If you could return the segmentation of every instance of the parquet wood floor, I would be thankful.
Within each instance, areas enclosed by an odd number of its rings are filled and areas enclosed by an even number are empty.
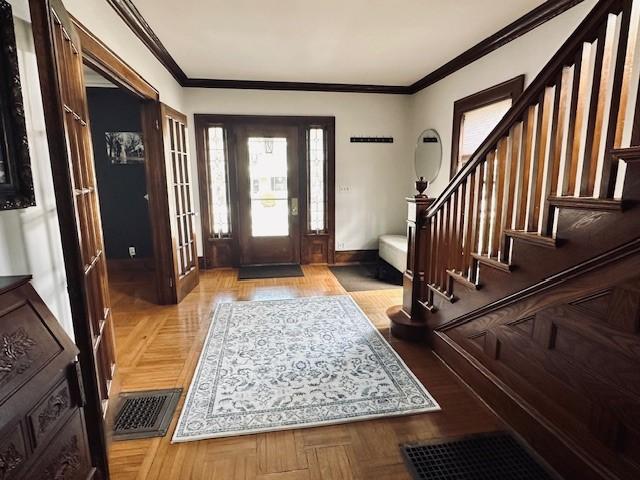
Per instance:
[[[347,424],[176,444],[169,442],[178,417],[176,413],[167,437],[111,443],[110,451],[111,478],[115,480],[340,480],[344,479],[389,480],[409,479],[398,447],[401,443],[501,429],[503,424],[489,410],[468,392],[425,346],[408,344],[389,337],[386,308],[401,303],[401,288],[350,294],[398,352],[416,375],[426,386],[443,408],[440,412],[351,423]],[[110,284],[115,324],[117,352],[117,382],[123,391],[178,387],[188,388],[209,324],[211,312],[218,301],[279,298],[346,293],[326,266],[304,266],[305,277],[237,282],[235,269],[202,271],[200,285],[178,306],[160,306],[152,303],[153,287],[149,274],[117,272],[111,275]]]

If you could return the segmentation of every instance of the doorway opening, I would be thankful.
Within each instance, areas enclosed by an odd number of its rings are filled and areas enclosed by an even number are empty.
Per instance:
[[[96,71],[85,65],[84,72],[95,170],[103,234],[111,291],[117,292],[113,285],[136,290],[147,302],[158,303],[155,297],[145,298],[156,291],[148,288],[148,283],[155,283],[153,241],[149,210],[145,165],[146,157],[142,132],[142,101],[130,92],[116,85]]]

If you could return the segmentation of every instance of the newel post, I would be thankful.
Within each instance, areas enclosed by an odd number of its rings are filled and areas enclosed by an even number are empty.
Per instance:
[[[427,267],[430,236],[430,223],[426,216],[426,212],[435,199],[424,196],[407,197],[408,212],[407,219],[407,262],[406,269],[403,275],[403,304],[392,307],[387,311],[391,324],[391,333],[394,337],[411,341],[421,341],[426,337],[427,325],[421,312],[418,302],[424,299],[426,288],[425,272]]]

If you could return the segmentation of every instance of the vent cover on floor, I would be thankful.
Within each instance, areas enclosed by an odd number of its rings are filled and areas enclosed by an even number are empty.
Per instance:
[[[119,409],[114,421],[113,440],[126,440],[142,438],[162,436],[166,434],[181,393],[183,389],[170,389],[166,390],[158,390],[124,393],[120,395]]]
[[[494,433],[473,435],[455,439],[442,440],[418,444],[404,445],[401,448],[409,469],[416,480],[548,480],[554,478],[528,454],[526,450],[512,437],[505,433]]]

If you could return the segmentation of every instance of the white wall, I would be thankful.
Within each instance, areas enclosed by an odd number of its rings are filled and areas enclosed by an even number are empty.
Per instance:
[[[64,0],[63,2],[68,11],[90,31],[134,69],[159,92],[161,101],[178,110],[183,109],[183,90],[171,75],[123,21],[106,0]]]
[[[32,169],[34,179],[36,198],[36,206],[25,209],[5,211],[0,212],[0,275],[16,275],[29,273],[33,275],[33,286],[70,336],[73,338],[73,330],[69,300],[67,293],[62,248],[53,187],[44,120],[44,115],[32,35],[27,10],[15,0],[11,0],[14,11],[15,29],[21,81]]]
[[[453,118],[453,105],[455,101],[519,75],[525,73],[525,86],[529,84],[597,2],[596,0],[585,1],[546,23],[421,91],[412,97],[410,119],[411,136],[415,137],[426,128],[434,128],[439,132],[443,143],[443,164],[438,177],[429,188],[427,192],[430,196],[437,196],[448,185],[450,168]]]
[[[409,132],[410,97],[399,95],[360,94],[313,92],[294,92],[218,89],[185,89],[185,110],[193,127],[193,113],[276,115],[311,115],[336,117],[336,250],[377,249],[377,236],[384,233],[404,233],[406,228],[406,206],[404,198],[412,192],[413,173],[412,150],[413,139]],[[394,144],[350,144],[350,136],[359,136],[394,136]],[[195,172],[195,136],[191,133],[192,168]]]

